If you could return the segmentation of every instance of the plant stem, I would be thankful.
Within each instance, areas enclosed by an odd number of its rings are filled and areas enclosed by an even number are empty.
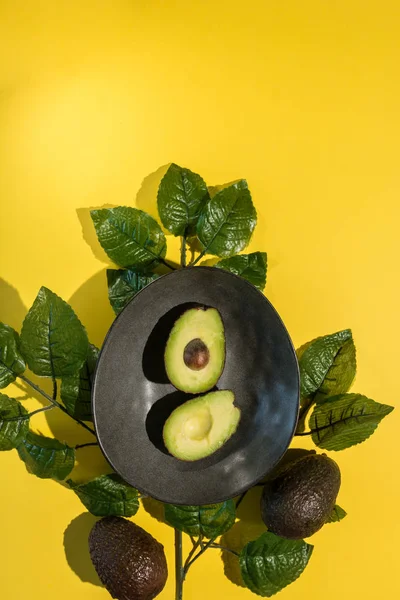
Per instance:
[[[23,375],[19,375],[18,377],[23,380],[23,381],[34,389],[49,401],[53,405],[59,408],[63,412],[69,416],[88,431],[92,433],[95,437],[96,435],[94,430],[87,425],[82,421],[73,417],[68,412],[65,407],[61,404],[54,398],[53,398],[33,382]],[[54,386],[53,388],[53,394],[54,392]]]
[[[194,556],[191,560],[186,560],[186,565],[184,569],[184,575],[185,577],[189,569],[192,565],[214,542],[216,538],[213,538],[208,541],[206,545],[204,545],[198,553],[198,554]]]
[[[211,544],[210,548],[219,549],[232,554],[238,557],[241,555],[237,552],[219,544]]]
[[[198,263],[201,258],[203,258],[206,253],[206,249],[199,254],[199,256],[188,266],[194,266]]]
[[[175,267],[174,267],[168,263],[162,258],[160,258],[158,259],[160,263],[172,270],[176,270]]]
[[[57,382],[54,376],[53,378],[53,401],[56,401],[57,399],[57,395],[58,391],[57,386]]]
[[[12,417],[14,418],[7,419],[7,422],[12,421],[17,421],[30,419],[33,416],[38,413],[47,411],[55,408],[55,406],[51,404],[51,405],[46,406],[36,410],[28,414],[17,417]]]
[[[186,235],[185,233],[182,237],[181,246],[181,265],[182,267],[186,267]]]
[[[198,540],[193,543],[193,546],[189,553],[184,565],[183,570],[183,578],[184,580],[186,574],[188,565],[199,546],[202,546],[202,536],[199,536]]]
[[[243,492],[239,498],[236,503],[236,509],[238,508],[244,499],[246,495],[249,490],[245,490],[247,491]]]
[[[75,446],[75,450],[90,446],[98,446],[98,442],[87,442],[89,443],[79,444]]]
[[[183,596],[183,589],[184,573],[182,565],[182,532],[176,529],[175,530],[175,567],[176,589],[175,600],[182,600]]]

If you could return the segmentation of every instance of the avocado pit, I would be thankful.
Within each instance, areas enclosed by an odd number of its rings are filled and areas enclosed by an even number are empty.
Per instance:
[[[184,425],[184,433],[188,438],[192,440],[196,440],[200,441],[206,438],[212,427],[213,421],[209,410],[203,410],[192,416],[188,418]]]
[[[209,362],[210,358],[210,353],[208,348],[204,342],[199,338],[195,338],[188,343],[184,349],[183,357],[185,365],[189,368],[195,371],[199,371],[206,367]]]

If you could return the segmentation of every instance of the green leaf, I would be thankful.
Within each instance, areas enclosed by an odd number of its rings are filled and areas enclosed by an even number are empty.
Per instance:
[[[323,396],[334,394],[345,393],[350,387],[355,376],[356,370],[355,348],[350,328],[333,334],[317,338],[297,350],[299,363],[301,384],[300,389],[302,398],[318,393]]]
[[[329,523],[338,522],[345,518],[347,515],[346,511],[339,506],[340,505],[335,505],[333,510],[331,514],[328,518],[326,522]]]
[[[0,451],[6,451],[16,448],[26,435],[29,429],[29,419],[25,416],[29,414],[22,405],[18,401],[3,394],[0,394]]]
[[[100,244],[112,261],[122,267],[134,267],[138,269],[142,269],[151,265],[155,266],[166,254],[166,238],[157,222],[147,213],[132,207],[118,207],[109,209],[92,210],[91,215]]]
[[[228,271],[242,277],[251,283],[261,291],[265,288],[266,283],[267,265],[267,254],[264,252],[254,252],[254,253],[238,255],[230,258],[224,259],[215,264],[215,267]]]
[[[131,517],[137,513],[139,506],[138,491],[129,485],[118,475],[114,473],[100,476],[84,484],[78,484],[69,479],[67,483],[80,499],[86,508],[95,516],[116,516]]]
[[[235,521],[235,505],[232,499],[222,503],[202,506],[196,506],[190,505],[188,506],[165,504],[165,519],[169,525],[192,536],[197,536],[202,535],[207,538],[215,538],[222,534],[231,528]]]
[[[21,351],[25,358],[31,371],[40,376],[57,377],[64,377],[78,372],[86,359],[88,348],[88,340],[86,332],[72,308],[57,295],[45,287],[42,287],[24,321],[21,334]]]
[[[239,559],[242,577],[245,584],[252,592],[264,597],[269,597],[275,594],[296,580],[304,570],[307,565],[313,550],[313,546],[301,540],[290,540],[281,538],[267,531],[256,540],[248,543],[243,549]]]
[[[393,407],[378,403],[360,394],[345,394],[332,397],[315,405],[313,412],[310,418],[309,425],[314,443],[319,447],[328,450],[339,451],[365,441],[375,430],[381,420],[392,411]]]
[[[197,225],[197,235],[203,246],[203,254],[211,254],[224,258],[229,257],[241,251],[248,245],[257,220],[256,212],[245,180],[239,180],[220,190],[210,199],[201,212]]]
[[[25,362],[18,349],[19,341],[19,337],[16,331],[9,326],[0,322],[0,388],[5,388],[16,379],[17,376],[23,373],[26,367]]]
[[[109,300],[114,312],[118,315],[128,303],[140,290],[159,277],[157,274],[143,273],[137,271],[133,269],[121,270],[107,269],[108,290]]]
[[[208,190],[204,180],[198,175],[187,169],[172,163],[161,181],[158,192],[157,200],[159,216],[165,228],[176,236],[183,236],[196,225],[200,213],[205,204],[209,199]]]
[[[88,421],[92,421],[91,393],[94,374],[99,353],[99,350],[95,345],[89,344],[87,357],[79,373],[62,379],[60,392],[62,401],[70,415],[79,420]]]
[[[20,457],[25,463],[28,471],[40,478],[52,478],[58,480],[63,480],[67,477],[74,467],[75,457],[75,450],[62,443],[55,439],[43,436],[29,431],[22,442],[18,445],[17,449]]]

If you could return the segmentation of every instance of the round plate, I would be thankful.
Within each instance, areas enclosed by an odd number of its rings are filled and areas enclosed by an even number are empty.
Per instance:
[[[207,267],[195,267],[175,271],[154,281],[135,296],[114,322],[103,345],[95,375],[92,400],[95,426],[101,448],[112,467],[123,479],[142,492],[166,503],[195,505],[216,503],[234,497],[253,485],[271,470],[287,449],[295,430],[299,407],[299,376],[297,359],[289,336],[279,316],[268,300],[251,284],[239,277],[223,270]],[[183,462],[168,454],[163,442],[162,427],[172,410],[193,396],[177,391],[169,382],[165,373],[163,357],[166,341],[174,322],[186,309],[198,305],[218,308],[224,324],[226,339],[226,361],[223,373],[214,389],[229,389],[234,392],[236,405],[241,409],[241,418],[237,431],[223,447],[207,458],[192,462]]]

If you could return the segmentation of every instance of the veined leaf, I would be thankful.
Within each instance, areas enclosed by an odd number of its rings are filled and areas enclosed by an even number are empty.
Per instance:
[[[5,388],[16,379],[17,376],[23,373],[26,367],[25,362],[19,351],[19,337],[16,331],[9,326],[0,322],[0,388]]]
[[[313,412],[310,418],[309,425],[314,443],[319,447],[328,450],[342,450],[366,440],[375,430],[381,420],[392,411],[393,407],[378,403],[360,394],[345,394],[332,397],[315,405]]]
[[[110,303],[115,313],[118,315],[133,297],[142,289],[160,276],[156,274],[138,272],[134,269],[122,270],[107,269],[108,292]]]
[[[4,394],[0,394],[0,451],[7,451],[15,448],[25,436],[29,429],[29,419],[25,416],[29,414],[17,399],[10,398]]]
[[[131,517],[137,513],[139,506],[138,494],[137,490],[122,480],[120,476],[116,474],[103,475],[83,484],[77,484],[68,479],[67,483],[80,499],[86,508],[95,516],[118,516]]]
[[[87,357],[78,374],[62,378],[60,394],[63,402],[70,415],[79,420],[88,421],[92,421],[91,394],[93,379],[99,353],[99,349],[95,346],[89,343]]]
[[[29,367],[36,375],[52,377],[62,377],[74,374],[81,368],[86,358],[88,349],[88,340],[86,332],[72,308],[58,296],[47,288],[42,287],[24,321],[21,334],[21,351],[27,361]]]
[[[347,392],[355,376],[356,366],[355,349],[351,331],[347,329],[333,334],[317,338],[297,350],[300,370],[301,396],[304,398],[317,393],[321,396],[343,393]]]
[[[158,210],[163,226],[176,236],[183,236],[196,225],[200,213],[203,207],[209,198],[208,190],[206,185],[202,178],[188,169],[179,166],[172,163],[161,181],[158,192]]]
[[[154,266],[158,264],[160,258],[164,258],[167,249],[165,236],[157,222],[147,213],[132,207],[118,207],[109,209],[92,210],[91,215],[100,244],[112,261],[122,267],[131,267],[142,269],[150,265]]]
[[[223,188],[211,197],[201,212],[197,225],[197,235],[203,246],[205,254],[210,254],[225,258],[230,257],[244,249],[248,244],[257,221],[257,215],[245,180],[240,180]]]
[[[242,577],[245,584],[252,592],[264,597],[270,597],[278,592],[296,580],[304,570],[307,565],[313,550],[313,546],[301,540],[291,540],[280,538],[272,533],[268,532],[263,534],[256,540],[248,543],[243,549],[239,559]]]
[[[202,506],[186,506],[165,504],[165,519],[169,525],[192,536],[197,536],[202,535],[207,538],[214,538],[222,534],[231,528],[235,521],[235,505],[232,499],[222,503]]]
[[[264,252],[254,252],[254,253],[238,255],[230,258],[224,259],[215,264],[215,267],[228,271],[242,277],[251,283],[261,291],[265,288],[267,272],[267,254]]]
[[[62,443],[55,439],[43,436],[29,431],[22,442],[18,445],[17,449],[20,457],[25,463],[28,471],[40,478],[52,478],[58,480],[64,480],[73,469],[75,460],[75,450]]]
[[[340,521],[346,517],[347,515],[346,511],[339,506],[340,505],[335,505],[333,510],[331,514],[328,518],[327,523],[339,522]]]

